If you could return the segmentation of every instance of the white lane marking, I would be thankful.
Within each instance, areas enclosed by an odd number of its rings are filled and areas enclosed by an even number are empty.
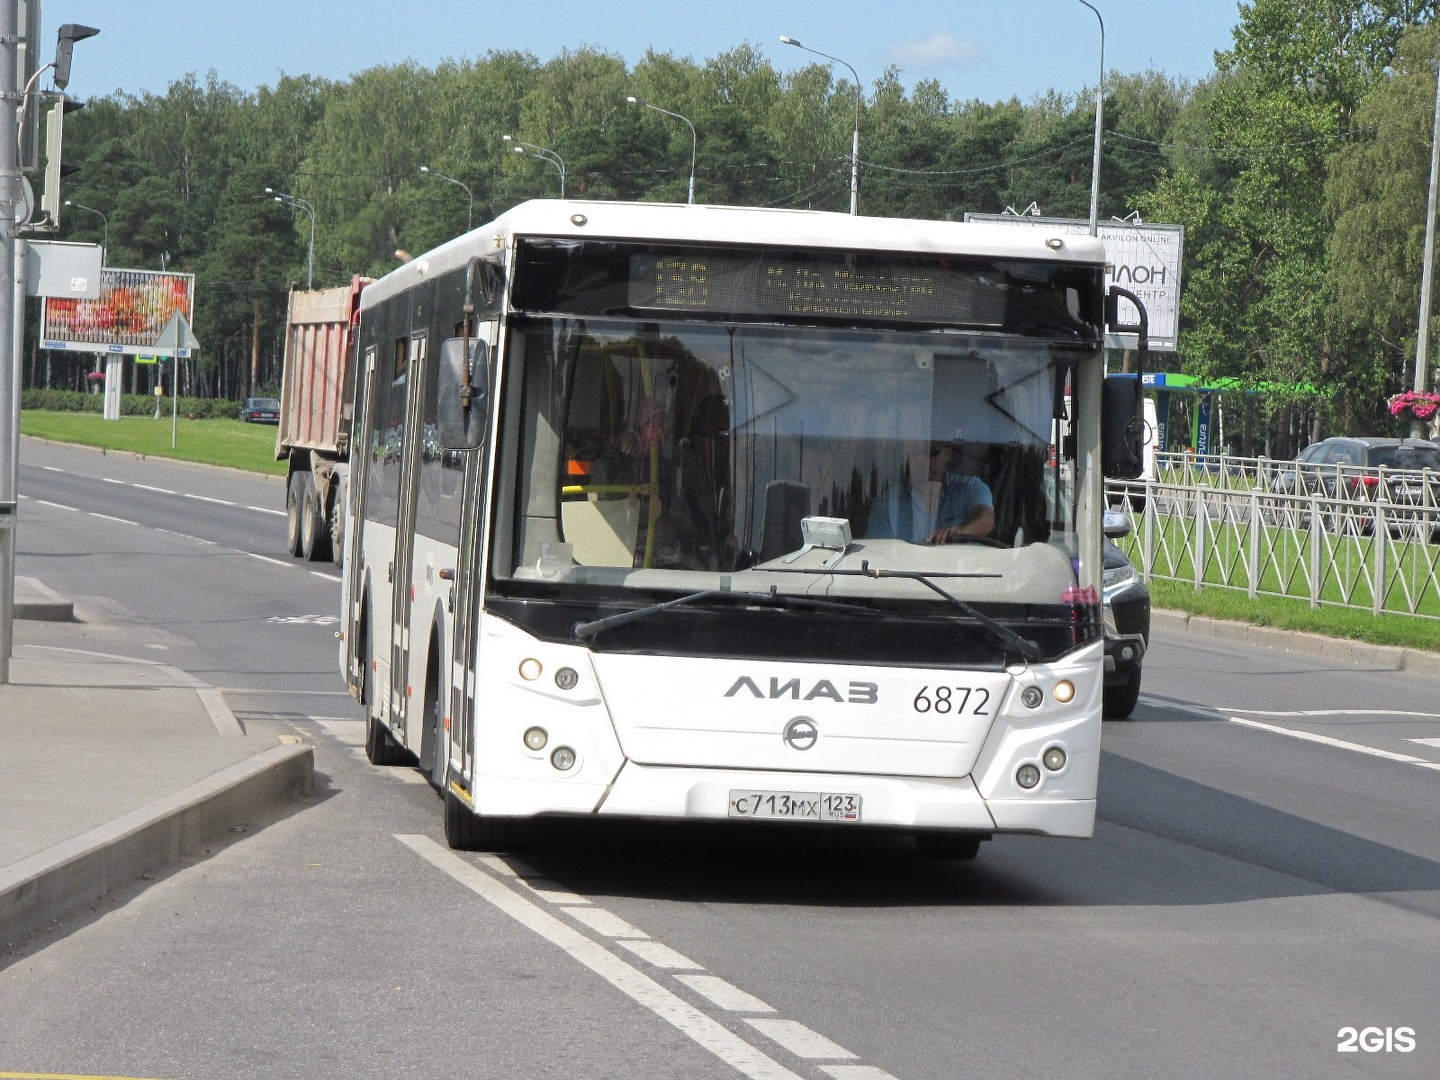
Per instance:
[[[666,970],[703,970],[703,966],[686,957],[663,943],[651,940],[632,940],[620,939],[617,943],[652,965]]]
[[[630,924],[618,916],[602,908],[591,906],[562,906],[561,910],[596,932],[606,937],[620,939],[648,939],[649,935]]]
[[[823,1065],[819,1068],[834,1080],[897,1080],[893,1075],[875,1066],[861,1065]]]
[[[42,466],[42,470],[60,473],[66,472],[63,469],[51,466]]]
[[[125,485],[125,482],[121,480],[113,478],[101,478],[103,482],[118,485]]]
[[[233,507],[237,505],[235,502],[231,501],[202,496],[191,493],[178,493],[183,497],[214,504]]]
[[[88,515],[102,520],[135,526],[140,524],[135,521],[112,516],[91,511]]]
[[[1440,719],[1440,713],[1394,710],[1356,709],[1309,710],[1299,711],[1267,711],[1243,708],[1221,710],[1221,711],[1243,713],[1256,716],[1289,717],[1362,716],[1386,716]]]
[[[137,483],[130,485],[138,489],[157,493],[172,495],[178,494],[173,490]]]
[[[342,579],[337,575],[313,570],[309,572],[314,576],[316,576],[326,580],[338,583]]]
[[[1418,738],[1416,739],[1408,739],[1407,741],[1417,744],[1433,747],[1440,747],[1440,738]]]
[[[764,1001],[742,990],[721,978],[709,975],[682,975],[673,976],[676,980],[686,985],[715,1005],[727,1011],[738,1012],[772,1013],[777,1011]]]
[[[287,568],[292,565],[291,563],[252,552],[243,552],[251,557],[271,564]]]
[[[286,511],[263,507],[247,506],[245,509],[255,512],[280,516],[286,516]]]
[[[556,884],[543,879],[532,881],[521,879],[522,883],[529,887],[537,897],[557,906],[578,906],[587,905],[591,902],[586,898],[563,888]]]
[[[1408,764],[1429,764],[1423,759],[1408,755],[1397,753],[1314,733],[1296,730],[1237,717],[1229,717],[1230,722],[1303,740]]]
[[[70,512],[78,512],[78,508],[52,502],[45,500],[35,499],[36,504]]]
[[[746,1022],[795,1055],[808,1060],[854,1060],[856,1055],[798,1022],[791,1020],[763,1018],[746,1018]]]
[[[753,1080],[801,1080],[797,1075],[608,950],[522,896],[496,878],[447,851],[426,836],[400,834],[395,838],[427,861],[530,930],[566,951],[569,955],[723,1061]]]

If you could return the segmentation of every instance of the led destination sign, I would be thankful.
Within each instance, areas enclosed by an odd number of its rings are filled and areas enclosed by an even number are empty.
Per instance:
[[[628,299],[631,308],[771,316],[899,321],[937,325],[1001,326],[1005,317],[1005,284],[1002,276],[915,260],[851,259],[814,254],[781,256],[762,253],[689,252],[672,254],[637,254],[630,259]]]

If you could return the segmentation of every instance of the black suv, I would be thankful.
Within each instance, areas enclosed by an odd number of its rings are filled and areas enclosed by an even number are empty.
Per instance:
[[[1140,690],[1142,662],[1147,648],[1151,619],[1151,601],[1148,589],[1125,552],[1111,539],[1126,536],[1132,529],[1130,515],[1117,511],[1106,511],[1104,516],[1103,575],[1103,612],[1105,624],[1105,674],[1103,690],[1103,716],[1108,719],[1123,719],[1129,717],[1136,706]]]

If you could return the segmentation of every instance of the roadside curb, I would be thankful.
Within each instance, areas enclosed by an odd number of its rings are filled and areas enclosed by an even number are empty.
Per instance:
[[[73,602],[60,595],[35,578],[16,576],[14,580],[13,618],[21,620],[61,622],[75,622]]]
[[[1154,628],[1301,654],[1367,668],[1399,671],[1428,676],[1440,676],[1440,654],[1402,647],[1378,645],[1352,640],[1189,614],[1181,611],[1157,609],[1151,614]]]
[[[314,763],[312,746],[294,744],[277,746],[114,820],[0,870],[0,944],[7,944],[73,914],[118,886],[196,851],[273,810],[276,805],[311,793],[314,785]]]

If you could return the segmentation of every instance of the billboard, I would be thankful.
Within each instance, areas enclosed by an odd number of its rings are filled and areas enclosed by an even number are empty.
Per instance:
[[[154,354],[156,340],[177,311],[189,322],[193,317],[194,275],[105,267],[100,270],[100,294],[97,300],[46,297],[43,304],[40,346],[49,349],[120,354]]]
[[[1136,224],[1125,221],[1098,222],[1098,234],[1106,249],[1106,285],[1117,285],[1135,294],[1145,305],[1148,318],[1149,347],[1153,350],[1175,351],[1178,328],[1181,266],[1184,226]],[[965,221],[980,221],[1041,228],[1062,234],[1090,235],[1088,220],[992,214],[966,213]],[[1136,345],[1135,335],[1108,334],[1105,344],[1113,348],[1132,348]],[[1132,304],[1122,299],[1119,305],[1120,322],[1134,322],[1137,316]]]

